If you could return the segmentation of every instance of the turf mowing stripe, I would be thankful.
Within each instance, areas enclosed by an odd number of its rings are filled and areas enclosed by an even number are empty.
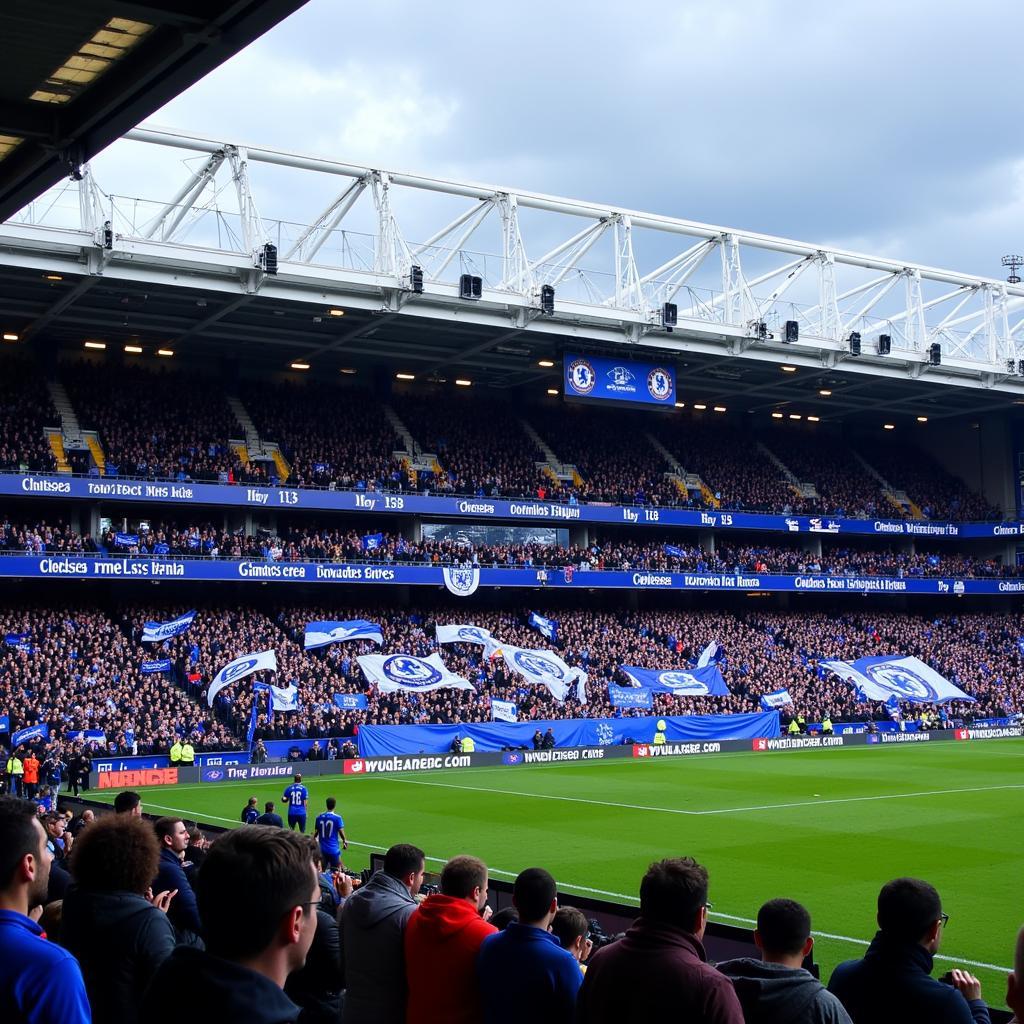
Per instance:
[[[629,903],[638,903],[640,899],[636,896],[557,880],[557,885],[561,888],[594,895],[605,896]],[[1003,972],[1010,972],[1012,968],[962,958],[936,954],[935,959],[957,964]],[[814,930],[812,934],[817,937],[866,947],[870,941],[847,936]],[[708,916],[734,922],[756,925],[756,919],[738,916],[712,910]],[[191,820],[195,820],[193,810],[155,804],[147,801],[147,805],[160,809],[189,815]],[[241,823],[235,819],[211,814],[203,814],[201,818],[228,823],[235,826]],[[515,879],[517,873],[488,866],[489,873]],[[349,841],[349,845],[378,851],[382,849],[382,844],[372,844],[353,841]],[[445,857],[425,856],[426,860],[441,864],[446,863],[450,858]]]
[[[453,784],[387,776],[390,782],[431,787],[478,792],[494,795],[509,795],[526,798],[560,801],[642,811],[657,812],[689,816],[702,816],[816,806],[901,799],[956,794],[1024,789],[1024,784],[1013,784],[968,788],[843,798],[821,799],[806,801],[741,807],[695,810],[639,805],[560,795],[532,793]]]

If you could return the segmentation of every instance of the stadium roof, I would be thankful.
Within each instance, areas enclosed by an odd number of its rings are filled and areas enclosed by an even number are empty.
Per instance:
[[[294,362],[309,366],[309,374],[333,379],[346,370],[377,378],[402,373],[538,394],[559,387],[562,352],[602,352],[671,362],[679,369],[680,401],[740,413],[880,421],[898,416],[940,419],[1024,405],[1023,289],[999,281],[796,241],[574,200],[355,165],[147,127],[129,132],[124,146],[141,144],[154,161],[155,181],[182,180],[176,194],[131,198],[104,193],[90,171],[0,225],[0,330],[30,344],[51,344],[74,351],[90,340],[120,354],[126,346],[173,352],[175,361],[212,365],[228,359],[243,370],[288,372]],[[290,207],[270,221],[256,209],[256,195]],[[462,274],[481,277],[479,299],[459,296]],[[554,309],[545,314],[537,297],[542,283],[555,287]],[[662,318],[664,302],[678,305],[678,324],[668,332]],[[797,344],[784,343],[784,323],[791,318],[800,327]],[[266,267],[267,242],[276,247],[276,274]],[[411,268],[423,268],[423,291],[412,285]],[[859,358],[849,351],[853,332],[863,341]],[[891,353],[879,353],[881,336],[891,339]],[[932,344],[942,349],[937,366],[929,358]],[[180,150],[189,154],[183,175]]]
[[[0,38],[4,55],[0,67],[0,222],[7,218],[173,98],[302,5],[304,0],[21,0],[7,0],[0,8]]]

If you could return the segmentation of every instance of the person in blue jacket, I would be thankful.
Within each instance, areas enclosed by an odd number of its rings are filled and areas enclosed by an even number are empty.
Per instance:
[[[509,924],[505,930],[485,938],[477,956],[477,970],[483,1002],[485,1024],[511,1024],[529,1020],[534,1024],[560,1024],[572,1020],[577,994],[584,978],[575,958],[548,929],[558,909],[556,883],[550,873],[541,868],[529,868],[519,874],[514,883],[513,900],[520,920]]]
[[[855,1024],[904,1024],[909,1021],[927,1021],[931,1024],[990,1024],[989,1010],[981,997],[981,985],[977,978],[963,970],[955,969],[949,973],[946,984],[931,977],[933,959],[939,948],[949,917],[944,913],[938,892],[929,883],[913,878],[898,878],[884,885],[878,897],[877,921],[879,928],[863,959],[843,962],[833,972],[828,988],[843,1004]]]
[[[168,916],[174,927],[179,943],[198,945],[202,930],[195,893],[185,873],[183,863],[185,851],[189,844],[189,832],[181,818],[163,817],[153,823],[160,846],[160,858],[157,874],[152,884],[153,893],[178,891],[168,910]]]

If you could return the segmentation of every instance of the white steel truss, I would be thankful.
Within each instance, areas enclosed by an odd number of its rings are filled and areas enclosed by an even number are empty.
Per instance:
[[[1024,288],[992,279],[755,233],[558,197],[392,171],[143,127],[126,138],[151,145],[155,155],[185,149],[199,165],[168,201],[129,198],[102,193],[88,167],[82,179],[44,196],[0,227],[0,265],[74,260],[95,274],[172,280],[186,266],[193,285],[307,301],[311,292],[366,308],[440,318],[448,316],[607,344],[633,342],[681,353],[692,349],[746,358],[795,361],[864,372],[1024,391]],[[340,178],[344,183],[313,219],[264,219],[255,206],[253,177],[266,167],[296,175],[295,195],[317,174],[317,183]],[[459,299],[458,276],[468,272],[483,278],[483,296],[471,305]],[[278,274],[274,278],[252,273],[266,242],[279,249]],[[540,286],[556,287],[555,316],[537,316]],[[663,325],[663,305],[677,303],[679,320],[672,334]],[[408,281],[414,265],[423,270],[424,292],[411,295]],[[799,342],[782,345],[785,321],[798,323]],[[863,340],[860,361],[850,356],[849,337],[856,332]],[[259,188],[286,204],[291,189]],[[890,336],[891,354],[878,353],[879,335]],[[928,354],[935,343],[941,347],[941,365],[933,365]],[[414,241],[407,224],[415,221],[421,241]],[[444,215],[435,215],[432,204],[446,204]],[[409,202],[416,202],[416,217],[405,214]],[[77,203],[61,202],[78,188]],[[111,224],[114,243],[103,233]]]

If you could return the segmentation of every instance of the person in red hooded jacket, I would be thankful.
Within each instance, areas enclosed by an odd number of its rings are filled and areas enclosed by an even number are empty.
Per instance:
[[[468,856],[459,856],[449,860],[442,872],[439,894],[431,894],[410,917],[404,938],[408,996],[406,1024],[477,1024],[483,1018],[476,971],[476,957],[483,940],[498,929],[487,922],[488,869],[481,860]]]

